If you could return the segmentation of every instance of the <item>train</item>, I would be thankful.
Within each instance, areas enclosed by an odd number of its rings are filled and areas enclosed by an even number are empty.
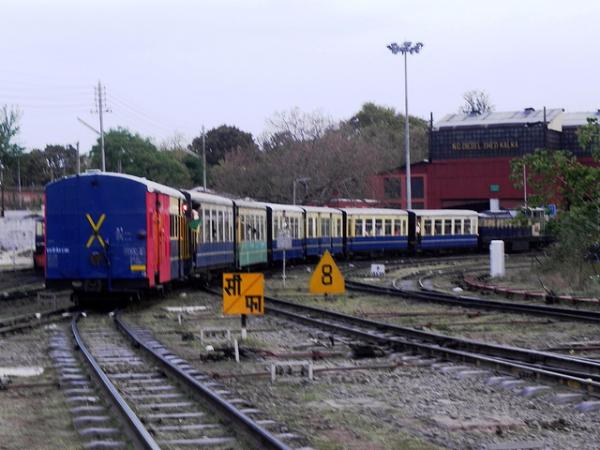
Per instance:
[[[247,271],[280,264],[282,260],[303,261],[318,258],[327,250],[336,258],[381,255],[386,253],[409,254],[445,251],[476,251],[482,243],[480,237],[481,225],[487,218],[471,210],[410,210],[375,208],[338,208],[279,204],[232,198],[205,191],[201,189],[177,189],[127,174],[90,171],[83,174],[66,177],[48,184],[45,190],[45,279],[48,288],[71,288],[77,293],[121,293],[138,294],[143,291],[168,288],[177,281],[195,278],[207,278],[224,270]],[[487,227],[484,234],[489,239],[491,227]],[[502,226],[504,240],[510,238]]]

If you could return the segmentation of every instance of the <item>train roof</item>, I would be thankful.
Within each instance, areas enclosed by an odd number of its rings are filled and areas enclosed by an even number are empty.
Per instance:
[[[341,214],[341,210],[337,208],[326,207],[320,206],[304,206],[303,204],[302,208],[307,212],[313,212],[330,213],[334,213]]]
[[[406,210],[399,209],[377,208],[339,208],[348,214],[355,215],[361,215],[365,216],[372,215],[406,215],[408,214]]]
[[[453,216],[451,217],[460,216],[477,217],[478,215],[477,211],[467,210],[450,209],[438,210],[434,210],[421,209],[417,210],[408,210],[418,216],[427,216],[442,217]]]
[[[219,195],[193,190],[186,190],[193,202],[218,204],[217,205],[233,206],[233,200]]]
[[[265,206],[270,208],[274,211],[285,211],[303,213],[304,211],[305,210],[301,207],[296,205],[291,205],[272,203],[264,203],[260,202]]]
[[[234,199],[233,201],[235,205],[248,208],[253,208],[265,211],[266,213],[266,204],[252,200],[246,199]]]
[[[64,177],[49,184],[59,183],[71,179],[93,177],[115,178],[126,179],[146,186],[147,192],[156,192],[172,196],[173,197],[184,199],[184,195],[178,190],[174,188],[160,184],[150,180],[132,175],[112,172],[104,172],[93,170],[95,171],[88,171],[81,174]]]

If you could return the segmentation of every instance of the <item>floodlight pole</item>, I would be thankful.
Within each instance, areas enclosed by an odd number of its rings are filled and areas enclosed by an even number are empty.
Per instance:
[[[205,135],[205,128],[203,124],[202,129],[202,150],[203,172],[203,187],[205,192],[207,188],[207,179],[206,175],[207,171],[206,164],[206,156]]]
[[[411,41],[406,41],[400,47],[397,43],[393,43],[387,46],[387,47],[393,54],[402,53],[404,57],[405,87],[405,134],[404,138],[405,148],[405,163],[406,185],[406,209],[412,209],[411,176],[410,142],[409,131],[408,98],[407,64],[407,57],[409,53],[419,53],[423,46],[422,42],[418,42],[413,45]]]

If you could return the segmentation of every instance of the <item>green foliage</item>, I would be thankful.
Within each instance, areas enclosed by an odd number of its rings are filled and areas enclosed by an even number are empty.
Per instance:
[[[600,241],[600,167],[581,164],[574,156],[567,152],[538,150],[534,153],[511,161],[511,178],[517,188],[522,189],[523,166],[525,167],[530,201],[533,205],[542,206],[552,203],[559,204],[559,215],[550,228],[558,238],[553,254],[556,261],[564,264],[565,271],[576,268],[578,274],[582,269],[582,265],[586,264],[585,257],[591,247]],[[600,145],[600,125],[595,121],[589,121],[588,125],[581,128],[578,133],[580,146],[591,150],[597,158]]]
[[[247,151],[254,154],[258,149],[254,141],[252,134],[242,131],[234,126],[222,125],[217,128],[212,129],[207,132],[205,138],[206,156],[207,166],[214,166],[223,161],[228,153],[237,150]],[[193,139],[189,149],[198,155],[202,155],[202,136]]]
[[[116,172],[121,168],[121,172],[147,178],[157,182],[177,187],[189,187],[193,183],[184,164],[177,159],[170,151],[159,151],[149,139],[142,137],[138,134],[133,134],[128,130],[123,128],[112,129],[105,134],[105,148],[106,170]],[[100,139],[91,149],[90,158],[92,167],[101,167],[101,158]]]
[[[18,123],[20,118],[20,114],[18,110],[14,109],[9,109],[7,105],[4,105],[0,111],[0,162],[6,164],[18,156],[23,152],[23,148],[13,142],[13,138],[19,133],[20,127]]]
[[[600,161],[600,125],[597,118],[587,118],[587,124],[579,128],[577,132],[578,140],[582,148],[591,152],[593,158]]]
[[[350,128],[356,138],[375,147],[379,158],[384,168],[397,167],[405,164],[404,139],[405,116],[399,114],[392,108],[377,105],[373,103],[365,103],[359,112],[341,126]],[[415,163],[428,158],[428,126],[427,122],[417,117],[409,116],[411,162]]]

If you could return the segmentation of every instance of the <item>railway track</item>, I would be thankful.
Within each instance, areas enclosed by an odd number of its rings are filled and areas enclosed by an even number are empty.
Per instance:
[[[600,311],[582,310],[530,303],[524,303],[520,302],[482,299],[474,296],[466,296],[449,294],[426,288],[421,282],[421,290],[404,289],[398,286],[397,280],[393,281],[393,287],[377,286],[368,283],[346,280],[346,287],[351,290],[395,297],[407,298],[427,302],[487,310],[496,310],[505,312],[520,313],[556,318],[566,320],[571,320],[595,323],[600,323]]]
[[[118,409],[129,434],[141,448],[181,448],[200,447],[223,448],[241,448],[290,449],[282,440],[292,436],[286,435],[278,436],[268,431],[265,426],[273,425],[272,421],[253,419],[260,412],[222,387],[175,355],[153,338],[152,333],[126,323],[120,315],[115,314],[116,327],[98,325],[98,321],[91,325],[85,324],[80,331],[76,317],[72,323],[72,332],[95,375],[102,383],[104,389]]]
[[[74,308],[66,307],[68,308],[59,308],[41,312],[22,314],[5,318],[0,318],[0,335],[27,330],[62,320],[70,315]]]
[[[600,362],[583,358],[572,357],[553,353],[502,345],[493,344],[439,334],[362,318],[314,307],[268,297],[266,307],[268,313],[277,315],[312,326],[391,348],[396,351],[410,351],[438,358],[442,360],[469,362],[478,366],[484,366],[505,374],[538,380],[545,380],[586,391],[589,395],[600,396]]]

